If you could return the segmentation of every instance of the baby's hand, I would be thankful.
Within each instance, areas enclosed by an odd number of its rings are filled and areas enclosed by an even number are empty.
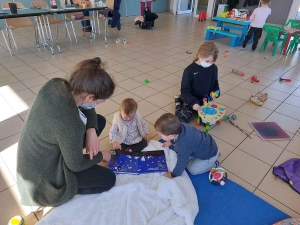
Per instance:
[[[194,103],[193,108],[195,111],[199,111],[201,108],[199,104],[195,104]]]
[[[116,141],[114,141],[113,144],[113,148],[116,149],[120,149],[121,151],[121,147],[120,143],[119,143]]]
[[[162,175],[164,176],[171,179],[173,178],[171,174],[171,171],[169,171],[166,173]]]
[[[150,138],[149,134],[147,134],[149,133],[145,134],[144,138],[148,143],[150,139]]]
[[[168,147],[172,145],[173,144],[169,141],[167,141],[163,143],[162,146],[163,147]]]

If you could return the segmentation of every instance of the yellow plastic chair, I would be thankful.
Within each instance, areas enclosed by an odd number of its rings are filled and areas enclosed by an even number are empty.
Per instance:
[[[39,44],[37,36],[37,31],[36,29],[37,27],[35,23],[33,23],[29,17],[23,17],[21,18],[13,18],[5,19],[7,35],[9,43],[10,48],[11,47],[10,38],[9,34],[10,34],[14,43],[16,49],[18,53],[18,50],[17,45],[14,38],[12,30],[15,29],[34,28],[35,34],[35,38],[37,46],[39,47]],[[14,2],[17,4],[17,8],[24,8],[24,5],[20,2]],[[2,5],[2,9],[5,8],[9,8],[8,2],[4,2]]]
[[[47,15],[48,19],[49,25],[56,25],[56,39],[58,39],[58,24],[60,24],[64,23],[66,28],[66,36],[68,35],[70,42],[72,43],[71,37],[69,32],[67,24],[65,20],[56,18],[55,16],[50,14],[51,15]],[[46,1],[42,0],[35,0],[31,2],[31,7],[34,8],[42,8],[49,7],[48,3]]]

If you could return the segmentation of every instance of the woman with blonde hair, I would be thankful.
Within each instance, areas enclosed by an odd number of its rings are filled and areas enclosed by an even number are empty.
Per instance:
[[[203,98],[207,95],[209,96],[211,92],[219,91],[218,74],[218,68],[214,63],[218,56],[218,49],[214,42],[204,42],[199,48],[197,53],[194,58],[193,63],[188,66],[184,71],[181,84],[181,95],[175,97],[176,110],[175,114],[179,119],[182,122],[188,123],[190,120],[194,111],[199,111],[202,104],[203,106]]]

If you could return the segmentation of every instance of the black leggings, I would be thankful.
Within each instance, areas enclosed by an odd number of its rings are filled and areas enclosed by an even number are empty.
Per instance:
[[[130,151],[133,152],[140,152],[146,147],[147,147],[148,144],[146,140],[143,138],[140,142],[132,145],[127,145],[122,143],[121,145],[122,149],[122,151],[126,151],[127,148],[132,150]]]
[[[255,50],[257,47],[259,40],[260,39],[262,35],[262,30],[264,29],[260,28],[250,27],[250,28],[247,33],[245,37],[244,41],[242,45],[243,48],[245,48],[248,42],[251,38],[254,33],[252,48],[252,50]]]
[[[106,191],[107,191],[115,185],[116,177],[114,173],[108,169],[104,167],[97,165],[94,166],[84,171],[83,171],[75,173],[78,183],[78,194],[91,194],[100,193]],[[99,136],[105,127],[106,123],[106,119],[102,116],[97,114],[98,129],[97,136]],[[85,144],[85,139],[86,135],[84,135],[84,146]]]

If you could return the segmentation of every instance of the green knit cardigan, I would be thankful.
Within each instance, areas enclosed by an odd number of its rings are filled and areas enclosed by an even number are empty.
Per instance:
[[[78,109],[72,95],[67,81],[59,78],[54,78],[46,83],[41,89],[35,99],[23,128],[18,145],[17,160],[17,184],[21,197],[21,202],[23,205],[40,206],[58,206],[68,201],[76,195],[78,188],[77,180],[74,173],[85,170],[97,164],[102,160],[102,155],[100,151],[91,161],[88,156],[83,154],[83,141],[86,129],[91,128],[97,129],[97,116],[94,109],[88,110],[82,110],[87,117],[86,127],[79,116]]]

